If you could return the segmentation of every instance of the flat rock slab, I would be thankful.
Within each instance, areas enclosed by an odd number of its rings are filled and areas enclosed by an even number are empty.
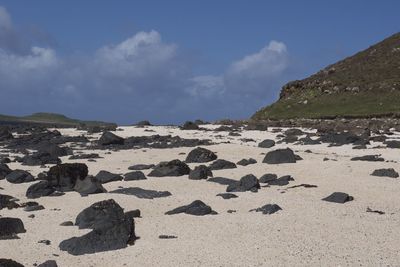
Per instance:
[[[226,160],[220,159],[218,159],[209,165],[209,167],[211,170],[215,170],[230,169],[237,168],[236,164],[232,162]]]
[[[147,179],[143,172],[141,171],[131,171],[133,172],[129,172],[124,175],[124,181],[130,181],[141,180],[145,180]]]
[[[267,215],[275,213],[282,209],[279,205],[275,204],[267,204],[263,206],[262,207],[250,210],[251,213],[252,211],[259,212],[263,212],[261,213]]]
[[[128,167],[129,170],[144,170],[153,168],[156,165],[152,164],[138,164]]]
[[[398,178],[399,176],[398,172],[396,172],[393,168],[390,168],[386,169],[380,169],[374,170],[372,174],[370,175],[374,176],[383,177]]]
[[[350,201],[354,200],[354,198],[346,193],[340,192],[335,192],[325,198],[322,199],[322,200],[330,202],[343,204]]]
[[[369,161],[378,162],[382,162],[385,160],[378,155],[364,155],[366,156],[355,157],[351,158],[351,161]]]
[[[211,214],[216,214],[216,212],[212,210],[212,208],[203,202],[199,200],[195,200],[195,201],[188,205],[182,206],[174,209],[165,213],[167,215],[172,215],[176,214],[183,213],[191,215],[200,216]]]
[[[101,170],[95,177],[96,180],[103,184],[115,181],[119,181],[123,180],[123,177],[121,175],[113,173],[107,171]]]
[[[218,194],[215,196],[219,196],[223,198],[224,199],[238,198],[238,196],[234,194],[230,193],[222,193]]]
[[[236,164],[238,165],[245,166],[253,164],[255,164],[258,162],[255,159],[251,158],[247,159],[243,159],[237,162]]]
[[[168,191],[162,191],[148,190],[137,187],[130,187],[128,188],[123,188],[111,191],[109,192],[112,193],[116,193],[120,194],[133,195],[139,198],[150,199],[166,197],[173,195]]]
[[[237,183],[238,181],[233,179],[221,177],[212,177],[214,178],[210,178],[206,181],[211,182],[217,183],[223,185],[228,185]]]

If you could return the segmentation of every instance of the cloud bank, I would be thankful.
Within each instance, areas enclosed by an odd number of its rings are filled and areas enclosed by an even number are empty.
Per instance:
[[[199,118],[209,120],[224,118],[246,118],[275,97],[290,65],[286,44],[273,40],[259,51],[233,62],[219,75],[194,75],[192,62],[185,57],[177,45],[164,42],[158,31],[140,32],[121,42],[102,46],[90,55],[77,57],[73,56],[60,56],[52,47],[40,47],[20,42],[25,38],[18,36],[10,16],[4,8],[0,6],[0,90],[3,100],[0,109],[0,113],[17,114],[25,114],[41,111],[60,112],[77,118],[106,120],[121,123],[132,123],[139,120],[147,119],[157,123],[178,123]]]

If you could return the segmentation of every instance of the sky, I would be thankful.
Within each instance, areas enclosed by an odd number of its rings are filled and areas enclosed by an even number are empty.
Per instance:
[[[122,124],[131,124],[141,120],[147,120],[157,124],[178,124],[188,120],[246,119],[259,109],[276,101],[282,86],[292,80],[304,78],[333,63],[366,48],[399,31],[400,25],[400,1],[339,0],[335,1],[309,0],[305,1],[229,0],[180,0],[160,1],[101,0],[69,1],[39,0],[0,0],[0,110],[0,114],[25,115],[37,112],[48,112],[61,113],[74,118],[115,122]]]

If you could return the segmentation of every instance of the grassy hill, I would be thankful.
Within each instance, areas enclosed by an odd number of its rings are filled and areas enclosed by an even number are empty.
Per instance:
[[[35,113],[30,115],[18,117],[19,116],[0,115],[0,122],[7,123],[32,123],[47,124],[51,124],[69,126],[76,126],[84,124],[92,126],[101,125],[111,125],[112,123],[103,122],[99,121],[83,121],[66,117],[65,115],[52,113]]]
[[[388,38],[354,55],[329,66],[306,79],[289,82],[282,88],[279,100],[273,104],[258,111],[253,115],[252,119],[279,119],[302,118],[320,118],[341,116],[349,117],[391,116],[395,114],[400,115],[400,33],[396,33]]]

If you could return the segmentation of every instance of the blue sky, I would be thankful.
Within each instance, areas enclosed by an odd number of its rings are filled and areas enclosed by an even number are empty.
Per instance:
[[[275,101],[282,85],[291,80],[303,78],[334,62],[369,46],[399,31],[400,19],[398,15],[400,5],[399,1],[240,1],[104,1],[99,0],[73,1],[32,1],[0,0],[0,91],[3,99],[7,99],[0,107],[0,113],[20,115],[42,111],[62,113],[75,118],[104,120],[127,124],[146,119],[156,123],[178,123],[199,118],[210,120],[225,118],[241,119],[248,117],[258,109]]]

